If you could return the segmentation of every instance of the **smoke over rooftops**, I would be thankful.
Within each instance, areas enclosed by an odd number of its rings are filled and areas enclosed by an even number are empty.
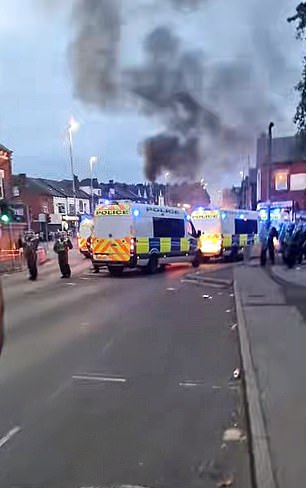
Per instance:
[[[213,60],[186,38],[180,37],[175,28],[164,23],[150,28],[143,37],[143,55],[139,64],[124,66],[121,57],[121,45],[130,41],[123,37],[123,26],[132,20],[124,8],[124,0],[74,0],[73,5],[73,40],[70,47],[70,56],[75,94],[81,101],[101,109],[120,110],[126,99],[138,101],[134,106],[141,107],[147,116],[158,116],[163,125],[164,131],[143,141],[145,158],[145,174],[152,181],[165,169],[169,169],[173,174],[193,176],[202,168],[229,167],[237,159],[237,155],[246,154],[258,133],[272,116],[283,117],[283,110],[277,98],[277,86],[286,76],[286,59],[267,27],[273,18],[277,7],[284,4],[286,0],[273,0],[265,12],[265,18],[251,18],[255,25],[250,30],[253,37],[250,46],[234,47],[232,58]],[[173,16],[180,16],[187,12],[189,22],[194,9],[202,13],[212,2],[208,0],[163,0],[156,3],[158,9],[172,8]],[[268,83],[273,77],[276,93],[269,91]],[[134,0],[140,11],[144,5],[141,0]],[[219,30],[227,28],[225,19]],[[222,2],[220,1],[220,15],[222,15]],[[148,12],[143,7],[143,16]],[[250,6],[257,3],[251,0]]]

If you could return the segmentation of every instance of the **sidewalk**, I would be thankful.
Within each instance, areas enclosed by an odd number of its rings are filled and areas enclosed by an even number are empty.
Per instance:
[[[234,270],[237,310],[242,357],[248,396],[248,407],[252,434],[252,443],[258,488],[275,488],[291,488],[306,485],[306,384],[305,380],[306,362],[305,348],[306,344],[306,325],[297,309],[287,304],[281,288],[259,267],[240,266]],[[269,455],[263,457],[263,447],[266,442]],[[269,475],[269,461],[271,461],[272,471]],[[250,365],[245,360],[249,353]],[[262,426],[262,432],[258,431],[258,426]]]
[[[271,266],[271,272],[274,277],[294,285],[306,287],[306,264],[299,265],[292,269],[289,269],[286,265],[282,264],[280,265]]]

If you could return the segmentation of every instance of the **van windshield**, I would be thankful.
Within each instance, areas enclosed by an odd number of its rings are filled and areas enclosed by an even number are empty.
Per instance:
[[[94,232],[95,236],[103,238],[118,238],[125,237],[129,236],[131,232],[132,222],[131,217],[127,216],[102,216],[100,217],[96,217],[94,221]]]
[[[81,225],[79,231],[80,237],[84,238],[88,238],[91,234],[91,229],[92,225]]]
[[[197,231],[199,230],[202,232],[212,234],[221,233],[221,231],[220,218],[204,218],[206,219],[198,218],[194,218],[193,221],[194,226]]]

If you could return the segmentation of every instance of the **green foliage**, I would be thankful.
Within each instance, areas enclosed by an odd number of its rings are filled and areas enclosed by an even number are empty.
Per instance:
[[[297,6],[296,10],[296,14],[293,16],[288,18],[287,21],[289,22],[293,22],[298,21],[298,23],[296,27],[296,34],[298,39],[304,39],[305,37],[306,21],[306,2],[302,2]]]
[[[300,100],[297,106],[296,111],[294,118],[294,122],[297,128],[297,134],[300,141],[301,147],[306,148],[306,57],[304,57],[303,63],[303,67],[301,79],[295,87],[295,90],[300,94]],[[296,29],[296,37],[301,40],[304,40],[306,35],[306,2],[302,2],[297,6],[295,15],[287,19],[289,23],[290,22],[297,22]]]

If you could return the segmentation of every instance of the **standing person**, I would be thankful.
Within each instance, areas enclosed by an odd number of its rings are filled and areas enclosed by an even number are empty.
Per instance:
[[[261,267],[266,265],[267,258],[268,240],[268,224],[264,223],[261,227],[259,234],[260,243],[261,243],[260,263]]]
[[[30,276],[29,277],[30,280],[35,281],[37,278],[38,271],[37,268],[37,250],[39,241],[37,237],[34,232],[32,230],[25,232],[24,241],[24,256],[26,260],[29,271]]]
[[[69,260],[68,256],[69,250],[73,249],[73,246],[65,231],[59,232],[59,237],[56,241],[54,247],[54,252],[58,254],[58,262],[60,270],[62,274],[62,278],[70,278],[71,274],[71,270],[69,264]]]
[[[278,239],[278,233],[275,227],[273,226],[272,226],[269,232],[268,237],[267,244],[269,255],[270,260],[272,265],[276,264],[275,263],[275,245],[274,238]]]

